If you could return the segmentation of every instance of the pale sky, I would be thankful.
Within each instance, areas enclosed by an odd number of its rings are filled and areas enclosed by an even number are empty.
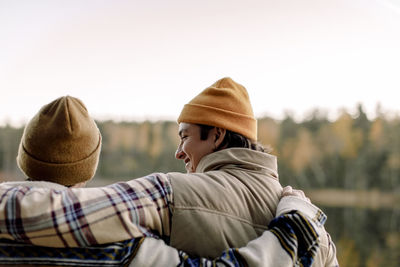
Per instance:
[[[362,103],[370,116],[374,115],[378,102],[389,114],[399,114],[400,107],[400,0],[205,0],[201,1],[179,0],[78,0],[0,0],[0,124],[9,123],[18,125],[27,121],[45,104],[62,95],[71,95],[82,99],[92,116],[98,119],[176,119],[183,105],[205,88],[220,78],[228,76],[248,89],[256,116],[268,115],[280,120],[288,110],[301,119],[315,108],[326,110],[334,118],[343,107],[352,113],[358,103]]]

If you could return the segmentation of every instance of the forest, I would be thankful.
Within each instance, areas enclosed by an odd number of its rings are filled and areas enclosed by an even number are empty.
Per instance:
[[[309,117],[300,122],[296,122],[291,115],[286,115],[284,119],[279,121],[268,117],[258,118],[258,141],[265,146],[269,146],[278,159],[278,167],[280,180],[283,185],[289,184],[304,190],[311,189],[332,188],[350,190],[376,190],[396,193],[400,192],[400,117],[387,118],[384,114],[378,114],[373,120],[369,120],[360,104],[356,115],[344,111],[335,121],[330,121],[324,113],[318,110],[314,110]],[[103,142],[98,171],[95,178],[104,181],[114,181],[132,179],[154,172],[184,171],[184,166],[180,161],[175,159],[174,155],[179,139],[177,133],[177,123],[173,121],[116,122],[112,121],[96,121],[102,134]],[[17,166],[15,160],[20,139],[23,132],[23,127],[18,128],[5,125],[0,128],[0,180],[12,180],[21,179],[22,175]]]
[[[326,226],[337,246],[340,266],[360,267],[365,266],[397,266],[400,259],[400,211],[397,203],[400,203],[400,117],[378,113],[374,119],[369,119],[360,104],[356,115],[344,111],[334,120],[329,120],[325,113],[315,109],[309,117],[299,122],[289,115],[282,120],[265,117],[258,119],[258,141],[265,146],[269,146],[278,159],[279,178],[282,185],[289,185],[305,191],[312,201],[321,207],[328,216]],[[175,121],[154,121],[134,122],[96,121],[102,134],[103,142],[98,170],[91,186],[104,185],[109,183],[137,178],[153,172],[185,171],[183,163],[175,159],[174,155],[179,139],[177,134],[178,126]],[[25,179],[16,164],[16,157],[23,127],[13,127],[6,125],[0,128],[0,181]]]

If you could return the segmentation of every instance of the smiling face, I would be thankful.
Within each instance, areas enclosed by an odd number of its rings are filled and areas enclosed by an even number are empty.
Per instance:
[[[201,141],[200,134],[200,126],[195,124],[185,123],[179,123],[179,131],[180,143],[175,154],[176,158],[184,161],[187,172],[190,173],[195,172],[199,162],[205,156],[213,152],[215,148],[215,136],[212,129],[209,133],[207,139]]]

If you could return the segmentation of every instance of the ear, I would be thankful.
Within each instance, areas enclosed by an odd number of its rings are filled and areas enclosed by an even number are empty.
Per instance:
[[[225,137],[226,133],[226,129],[218,127],[213,128],[215,129],[215,139],[214,144],[215,142],[215,147],[218,148],[223,141]]]

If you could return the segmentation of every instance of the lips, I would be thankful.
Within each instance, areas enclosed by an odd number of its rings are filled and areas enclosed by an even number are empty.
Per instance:
[[[192,171],[191,170],[190,161],[191,160],[187,158],[183,161],[185,162],[185,167],[188,172]]]

